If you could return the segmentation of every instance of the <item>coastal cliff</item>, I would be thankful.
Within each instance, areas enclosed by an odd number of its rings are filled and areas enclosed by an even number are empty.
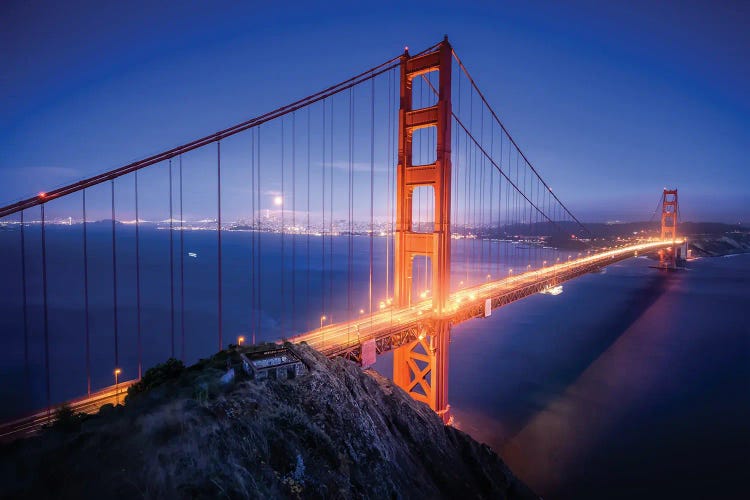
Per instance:
[[[129,394],[125,407],[104,407],[96,416],[68,416],[37,437],[0,447],[0,497],[110,498],[182,498],[186,497],[275,498],[537,498],[486,445],[479,444],[466,434],[444,424],[426,405],[415,401],[385,377],[339,358],[327,359],[305,345],[286,345],[305,365],[304,373],[290,380],[252,380],[239,369],[234,380],[220,382],[228,364],[236,364],[240,352],[254,348],[232,348],[186,369],[174,361],[150,373]]]
[[[695,256],[721,256],[725,255],[750,252],[750,233],[746,232],[728,232],[721,235],[699,236],[695,236],[689,239],[689,246]]]

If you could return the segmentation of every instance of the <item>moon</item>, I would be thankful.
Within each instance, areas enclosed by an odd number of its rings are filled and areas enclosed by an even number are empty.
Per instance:
[[[274,205],[279,206],[281,206],[283,202],[283,198],[280,196],[275,196],[273,200]]]

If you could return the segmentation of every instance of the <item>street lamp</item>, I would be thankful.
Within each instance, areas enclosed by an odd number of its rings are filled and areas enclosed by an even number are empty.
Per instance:
[[[489,282],[491,278],[491,274],[487,274],[486,276],[487,282]]]
[[[119,368],[115,368],[114,373],[115,380],[116,400],[116,405],[119,405],[119,389],[118,384],[119,376],[121,373],[121,369]]]
[[[320,327],[322,330],[323,326],[323,322],[328,318],[324,315],[323,314],[320,318]]]
[[[244,336],[238,336],[237,340],[238,342],[238,346],[242,346],[242,345],[245,341],[246,340]]]

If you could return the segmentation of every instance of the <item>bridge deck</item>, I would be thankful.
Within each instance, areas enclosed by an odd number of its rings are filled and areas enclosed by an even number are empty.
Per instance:
[[[128,388],[138,380],[129,380],[105,388],[90,395],[68,401],[64,404],[76,413],[93,413],[99,410],[104,404],[120,404],[124,401]],[[56,409],[64,405],[60,405],[47,410],[47,409],[4,423],[0,425],[0,442],[8,441],[32,435],[38,431],[45,425],[52,423],[56,416]]]
[[[362,343],[372,340],[382,341],[393,336],[403,336],[405,332],[419,330],[420,326],[437,319],[449,320],[453,325],[483,315],[486,300],[491,299],[493,309],[600,268],[615,262],[629,258],[638,252],[648,252],[673,245],[672,241],[660,240],[621,247],[536,270],[522,273],[457,291],[450,295],[448,310],[440,318],[432,311],[432,299],[423,300],[410,307],[402,308],[389,307],[374,313],[362,315],[354,320],[330,325],[288,339],[293,342],[304,342],[328,356],[343,355],[353,351],[355,359]],[[408,335],[395,343],[389,342],[378,346],[379,353],[410,339]]]

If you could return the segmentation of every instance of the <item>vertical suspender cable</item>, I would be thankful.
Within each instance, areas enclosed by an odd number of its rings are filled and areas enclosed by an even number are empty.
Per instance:
[[[353,268],[354,238],[352,234],[354,230],[353,220],[354,216],[354,94],[351,88],[349,90],[349,192],[348,196],[349,208],[349,227],[347,259],[348,266],[346,275],[347,279],[346,294],[346,300],[347,318],[351,321],[352,305],[352,278]],[[347,328],[347,345],[349,342],[349,328]]]
[[[21,210],[20,215],[21,253],[21,264],[23,303],[24,346],[24,365],[26,390],[31,392],[31,384],[29,358],[29,331],[28,310],[27,287],[26,264],[25,235],[24,210]]]
[[[250,134],[250,330],[252,337],[252,344],[255,344],[255,317],[256,313],[255,308],[256,283],[255,266],[255,242],[257,234],[257,229],[255,225],[255,131],[251,129]]]
[[[46,397],[47,415],[50,416],[51,406],[51,390],[49,352],[48,296],[47,279],[46,237],[45,204],[40,204],[41,214],[41,235],[42,257],[42,273],[43,295],[43,315],[44,337],[45,383],[46,381]]]
[[[322,219],[321,240],[322,244],[321,255],[321,275],[320,279],[321,287],[321,307],[320,311],[321,317],[326,315],[325,284],[326,244],[325,240],[326,220],[325,205],[326,195],[326,166],[325,162],[326,158],[326,103],[325,99],[322,104],[322,115],[323,121],[321,130],[322,142],[322,160],[321,164],[322,168],[322,185],[321,193]]]
[[[281,121],[281,203],[280,207],[281,211],[281,248],[280,271],[280,295],[281,313],[280,321],[282,338],[286,338],[285,325],[286,314],[284,314],[285,298],[285,231],[284,208],[286,202],[285,195],[284,174],[285,158],[284,149],[285,151],[284,142],[285,138],[284,129],[284,119],[282,116]]]
[[[90,333],[89,310],[88,264],[87,226],[86,192],[85,188],[82,192],[83,242],[83,255],[84,277],[84,306],[85,328],[85,346],[87,390],[87,395],[91,395],[91,375],[90,352]]]
[[[217,140],[217,236],[218,264],[217,268],[218,294],[218,335],[219,351],[223,350],[223,320],[222,275],[223,270],[222,263],[222,228],[221,195],[221,142]]]
[[[392,72],[389,72],[387,82],[388,87],[387,112],[387,120],[386,159],[386,181],[387,187],[386,210],[386,218],[390,220],[391,202],[391,142],[392,98]],[[387,299],[391,297],[390,282],[390,230],[387,228],[385,242],[385,260],[386,270],[385,274],[386,294]]]
[[[295,325],[297,321],[296,302],[296,229],[296,140],[296,112],[292,112],[292,117],[292,232],[291,236],[292,244],[292,286],[291,290],[292,300],[291,333],[293,336],[296,332]]]
[[[292,112],[292,323],[291,334],[294,335],[297,330],[295,326],[297,322],[297,232],[297,112]]]
[[[488,265],[487,267],[488,271],[492,270],[494,262],[493,254],[494,216],[494,169],[490,169],[490,174],[489,185],[490,193],[489,210],[490,208],[488,227],[489,248]],[[493,162],[494,160],[494,122],[490,121],[490,157]]]
[[[173,231],[173,184],[172,161],[171,158],[168,162],[169,186],[169,259],[170,270],[169,274],[170,278],[170,323],[171,345],[171,357],[175,359],[175,320],[174,297],[174,254]]]
[[[184,223],[183,200],[183,170],[182,155],[179,156],[179,190],[180,230],[180,239],[179,243],[180,257],[180,314],[181,336],[181,360],[185,363],[185,297],[184,274]]]
[[[373,310],[373,261],[374,239],[374,160],[375,148],[374,144],[375,138],[375,82],[373,78],[371,81],[371,130],[370,139],[371,143],[370,154],[370,217],[369,252],[369,313],[372,314]]]
[[[142,378],[142,337],[141,314],[141,294],[140,265],[140,227],[139,204],[138,196],[139,192],[138,177],[138,170],[134,172],[135,193],[135,216],[136,220],[135,229],[135,235],[136,275],[136,304],[137,326],[137,347],[138,369],[138,378]]]
[[[310,175],[311,169],[311,107],[308,105],[307,114],[307,174],[306,179],[307,185],[306,202],[307,206],[306,211],[306,268],[306,303],[305,316],[309,321],[310,311],[310,269],[311,265],[310,244],[310,209],[311,179]],[[309,330],[309,324],[306,324],[306,330]]]
[[[115,202],[115,181],[111,180],[111,207],[112,229],[112,259],[113,281],[113,315],[114,337],[114,346],[115,368],[119,370],[119,351],[118,328],[118,318],[117,283],[117,270],[116,247],[116,225]]]
[[[261,262],[262,256],[261,252],[262,246],[262,233],[259,232],[257,239],[257,257],[256,262],[257,284],[257,291],[256,295],[257,303],[257,329],[260,334],[262,314],[262,292],[261,287],[263,282],[262,277],[262,269]],[[260,219],[260,211],[261,203],[260,199],[261,187],[261,149],[260,126],[256,127],[257,157],[257,161],[256,165],[257,173],[256,196],[258,211],[258,216]],[[258,230],[261,230],[259,221]],[[256,342],[255,336],[252,343]]]
[[[333,102],[333,98],[331,98],[331,116],[329,140],[330,140],[330,162],[329,166],[330,176],[330,182],[329,219],[329,278],[328,282],[329,286],[329,306],[332,314],[333,302],[333,214],[334,186],[333,163],[334,125],[333,121],[334,115]]]
[[[485,257],[484,253],[485,233],[485,215],[484,211],[485,205],[485,193],[486,159],[484,155],[480,155],[478,162],[478,166],[479,180],[477,184],[477,189],[479,190],[478,203],[479,210],[478,214],[479,222],[479,236],[478,240],[480,253],[479,258],[479,262],[482,273],[480,280],[485,282]],[[483,137],[483,116],[480,122],[480,137]]]

